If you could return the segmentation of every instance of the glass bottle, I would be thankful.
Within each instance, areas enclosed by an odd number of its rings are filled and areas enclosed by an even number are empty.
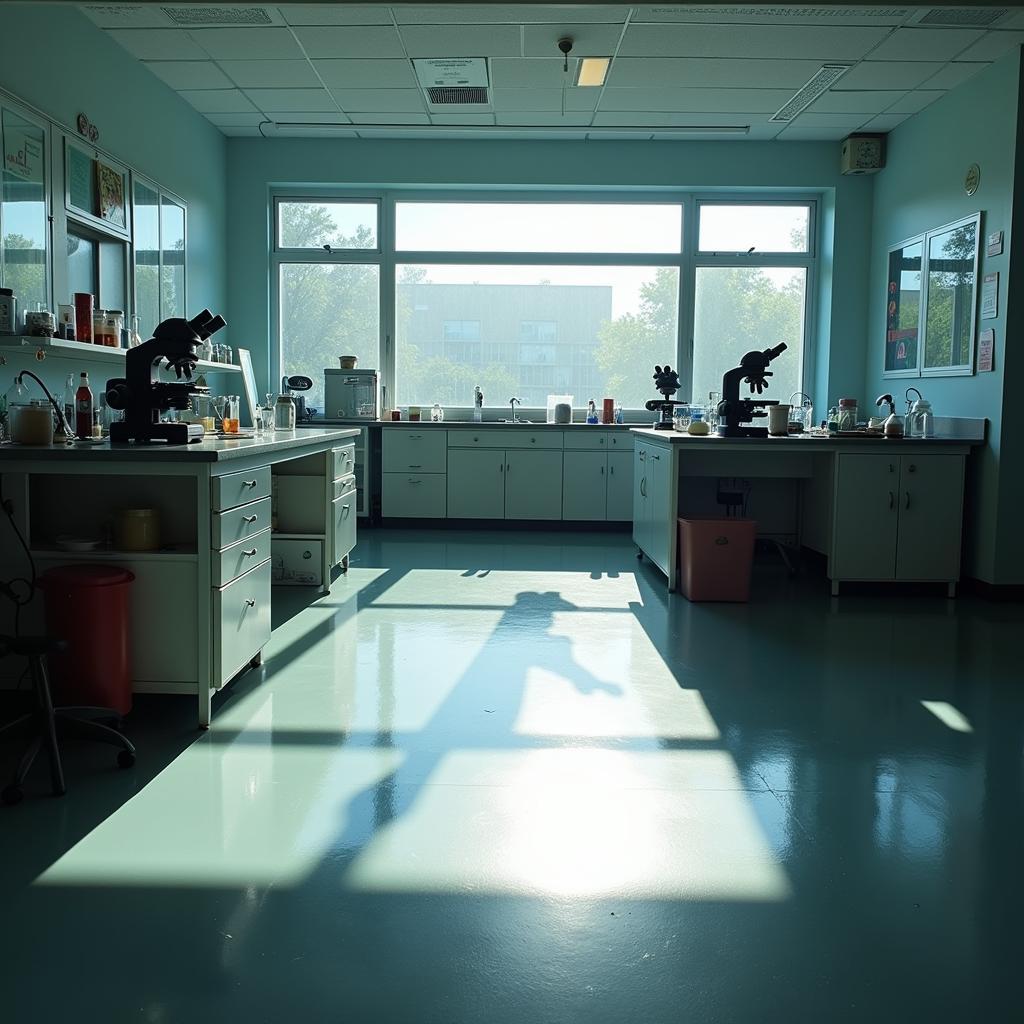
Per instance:
[[[272,433],[275,431],[275,412],[274,397],[273,393],[266,393],[266,403],[263,408],[263,414],[262,419],[265,432]]]
[[[75,408],[76,404],[75,391],[75,382],[73,373],[69,373],[66,378],[65,388],[63,395],[62,408],[64,419],[67,429],[73,432],[75,428]]]
[[[136,314],[131,316],[130,321],[130,330],[128,344],[129,348],[134,348],[142,343],[141,332],[141,320],[140,316]]]
[[[92,437],[93,415],[93,394],[89,384],[87,372],[81,372],[80,381],[75,397],[75,426],[76,436],[80,439],[85,440]]]
[[[224,401],[224,405],[222,413],[222,432],[228,434],[238,434],[240,425],[239,418],[240,400],[239,396],[227,396]]]
[[[296,428],[296,408],[294,400],[290,394],[278,394],[275,406],[275,429],[280,430],[290,431]]]
[[[435,403],[431,410],[431,422],[442,422],[444,418],[444,413],[442,408],[439,403]]]

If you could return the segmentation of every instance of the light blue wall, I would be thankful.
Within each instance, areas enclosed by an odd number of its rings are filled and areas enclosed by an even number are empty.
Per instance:
[[[0,87],[66,127],[73,127],[78,113],[84,111],[100,130],[100,146],[182,197],[188,203],[188,300],[191,311],[207,306],[217,311],[226,309],[226,137],[76,9],[69,6],[38,4],[4,4],[0,10]],[[28,367],[38,373],[41,367],[48,384],[73,369],[88,369],[93,380],[105,380],[109,374],[110,364],[77,366],[52,360],[42,364],[9,360],[13,372]]]
[[[908,385],[918,386],[939,414],[990,418],[989,445],[974,458],[968,494],[967,566],[969,575],[993,583],[1024,583],[1024,560],[1020,556],[1019,532],[1009,521],[1020,513],[1002,505],[999,491],[1010,488],[1003,412],[1008,382],[1008,359],[1021,358],[1018,352],[1007,353],[1007,316],[1012,217],[1018,126],[1019,52],[1014,52],[926,109],[889,135],[886,167],[875,179],[865,386],[865,398],[870,400],[889,390],[901,399]],[[983,210],[982,234],[1004,230],[1004,255],[986,258],[983,245],[979,273],[1000,272],[1000,318],[978,324],[996,331],[995,371],[966,377],[886,380],[882,375],[887,274],[887,246],[979,210]],[[981,184],[974,197],[964,194],[963,178],[970,163],[978,163],[982,173]]]
[[[228,218],[231,243],[228,274],[229,308],[236,343],[252,349],[258,377],[266,379],[271,348],[268,248],[270,241],[268,198],[272,185],[331,185],[351,187],[451,187],[480,186],[504,188],[709,188],[732,189],[782,188],[823,194],[839,212],[825,221],[846,233],[837,248],[830,237],[823,241],[831,262],[843,277],[843,288],[823,289],[818,296],[832,325],[831,345],[816,353],[812,376],[816,407],[823,407],[827,394],[840,391],[843,378],[863,382],[864,296],[870,238],[871,180],[840,176],[838,143],[809,143],[556,141],[392,140],[230,140]]]

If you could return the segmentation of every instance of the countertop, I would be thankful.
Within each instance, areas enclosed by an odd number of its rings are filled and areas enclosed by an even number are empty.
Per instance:
[[[638,423],[620,424],[588,424],[581,422],[575,422],[568,424],[554,424],[543,422],[523,422],[515,423],[495,421],[484,421],[479,423],[465,420],[447,420],[435,422],[428,419],[419,421],[400,420],[402,421],[352,420],[338,421],[339,424],[366,427],[450,429],[521,429],[525,427],[532,429],[555,429],[559,430],[576,429],[603,430],[624,430],[635,429],[643,425]]]
[[[856,445],[881,449],[939,446],[976,446],[984,443],[983,439],[964,437],[909,438],[889,439],[882,437],[860,436],[823,436],[807,434],[797,434],[781,437],[752,438],[748,437],[724,438],[713,434],[701,436],[690,435],[679,431],[661,431],[650,428],[633,428],[633,433],[646,440],[659,442],[663,444],[712,449],[724,447],[747,446],[768,450],[806,451],[810,449],[833,449]]]
[[[147,445],[125,444],[111,445],[108,441],[101,444],[77,443],[70,447],[63,444],[46,446],[5,444],[0,446],[0,464],[9,461],[55,460],[60,461],[97,461],[102,463],[131,462],[216,463],[266,454],[271,455],[291,449],[306,447],[323,442],[344,440],[359,435],[358,429],[338,426],[327,428],[315,427],[239,440],[211,439],[188,445],[169,445],[158,443]]]

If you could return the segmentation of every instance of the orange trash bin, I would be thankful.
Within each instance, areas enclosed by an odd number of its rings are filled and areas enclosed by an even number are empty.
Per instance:
[[[752,564],[757,528],[756,520],[739,518],[697,519],[680,519],[678,521],[679,575],[681,592],[691,601],[721,601],[744,602],[749,601]]]

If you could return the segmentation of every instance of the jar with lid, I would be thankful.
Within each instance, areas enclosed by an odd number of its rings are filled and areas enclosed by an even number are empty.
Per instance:
[[[106,311],[104,332],[105,334],[105,342],[109,347],[118,348],[122,348],[122,335],[124,327],[124,313],[120,310],[112,309]]]
[[[291,395],[281,393],[277,398],[275,406],[275,417],[274,422],[276,430],[294,430],[296,426],[296,405]]]
[[[906,424],[906,436],[911,437],[925,439],[934,437],[934,416],[930,402],[920,396],[912,405],[908,414]]]
[[[106,315],[106,310],[102,309],[94,309],[92,320],[92,340],[94,345],[110,346],[110,340],[107,336]]]
[[[858,408],[856,399],[848,398],[844,398],[839,401],[838,425],[837,429],[842,432],[855,430],[858,422]]]
[[[439,403],[435,403],[431,410],[431,422],[442,422],[444,418],[444,412]]]
[[[17,299],[11,288],[0,288],[0,335],[14,335],[18,333],[19,327],[19,322],[17,308]]]

